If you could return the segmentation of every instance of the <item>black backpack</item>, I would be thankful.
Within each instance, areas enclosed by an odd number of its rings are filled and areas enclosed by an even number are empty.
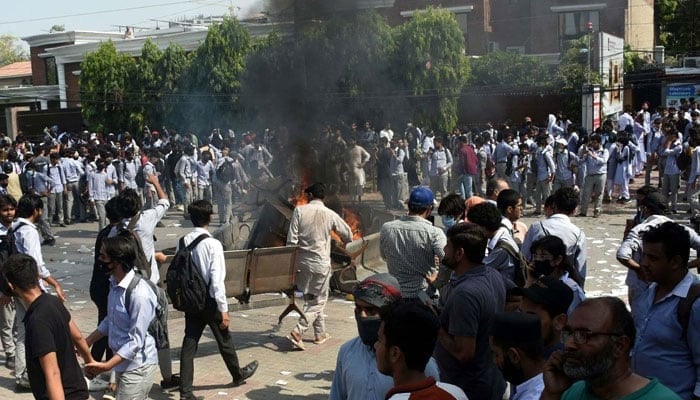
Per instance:
[[[216,172],[217,178],[224,183],[228,183],[232,182],[235,178],[235,170],[233,164],[233,162],[225,159],[221,166],[219,166]]]
[[[10,228],[5,235],[0,235],[0,265],[4,265],[5,261],[13,254],[18,254],[18,251],[16,247],[14,233],[20,228],[27,224],[23,222],[20,222],[15,229]],[[8,285],[6,280],[4,274],[0,274],[0,293],[7,294],[11,292]]]
[[[23,194],[30,194],[33,189],[33,178],[35,171],[30,169],[23,171],[19,176],[21,189]]]
[[[131,300],[131,293],[140,281],[144,281],[151,289],[157,297],[157,301],[154,318],[150,323],[148,327],[148,332],[155,340],[157,350],[169,348],[169,341],[167,325],[168,299],[163,290],[159,288],[150,280],[141,278],[137,273],[132,280],[125,291],[125,306],[128,314],[130,310]]]
[[[197,313],[202,312],[205,308],[209,295],[208,291],[209,285],[204,279],[199,269],[193,262],[191,254],[194,248],[203,240],[211,236],[204,232],[188,245],[184,246],[184,237],[180,239],[178,249],[169,266],[166,275],[167,293],[174,308],[187,313]]]
[[[144,188],[146,183],[145,178],[144,168],[145,166],[143,165],[139,167],[135,176],[135,182],[138,188]]]

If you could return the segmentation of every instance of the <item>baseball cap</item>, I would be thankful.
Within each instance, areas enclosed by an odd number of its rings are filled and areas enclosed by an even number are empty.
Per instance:
[[[566,139],[562,138],[558,138],[557,140],[556,138],[556,143],[559,144],[561,144],[565,146],[568,145],[568,141],[567,143]]]
[[[559,279],[548,276],[544,276],[534,282],[531,286],[524,288],[513,288],[512,293],[517,295],[521,295],[527,298],[537,304],[543,305],[546,309],[556,315],[566,313],[573,299],[573,293],[572,289]]]
[[[430,189],[421,186],[414,189],[411,193],[408,202],[409,206],[410,205],[421,207],[427,207],[435,204],[434,194]]]
[[[400,285],[395,277],[387,273],[380,273],[371,276],[361,281],[355,289],[353,293],[355,300],[360,300],[379,308],[401,301],[402,297]]]

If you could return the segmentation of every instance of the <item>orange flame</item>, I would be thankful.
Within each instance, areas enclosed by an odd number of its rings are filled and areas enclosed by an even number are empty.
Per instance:
[[[357,240],[362,238],[361,223],[360,219],[356,212],[352,210],[347,208],[343,208],[344,219],[351,229],[353,233],[353,240]],[[340,236],[335,232],[331,230],[331,235],[332,239],[340,243],[342,243]]]
[[[312,180],[311,171],[303,167],[300,171],[301,182],[299,182],[299,186],[295,187],[295,197],[289,201],[294,205],[297,206],[308,204],[308,200],[304,192],[305,189],[311,184]]]

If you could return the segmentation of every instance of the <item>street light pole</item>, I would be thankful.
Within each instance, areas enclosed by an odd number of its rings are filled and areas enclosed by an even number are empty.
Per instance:
[[[588,40],[587,63],[588,67],[587,74],[587,84],[590,85],[591,81],[591,68],[592,70],[591,61],[592,59],[591,54],[593,26],[593,24],[590,20],[587,24],[588,32]]]

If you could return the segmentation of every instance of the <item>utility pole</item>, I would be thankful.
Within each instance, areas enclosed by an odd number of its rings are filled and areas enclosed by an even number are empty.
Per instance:
[[[588,32],[588,40],[587,63],[588,68],[587,73],[587,84],[590,85],[591,83],[591,74],[592,64],[591,66],[592,59],[591,55],[592,47],[592,45],[593,23],[590,20],[587,24]]]

